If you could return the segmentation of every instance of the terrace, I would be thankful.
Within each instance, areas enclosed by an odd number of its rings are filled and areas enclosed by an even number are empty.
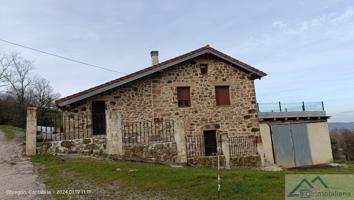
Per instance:
[[[279,102],[275,103],[257,103],[257,110],[259,119],[264,121],[271,120],[285,120],[294,119],[298,120],[302,119],[306,120],[313,119],[326,119],[330,118],[326,114],[323,102],[302,102],[286,103]]]

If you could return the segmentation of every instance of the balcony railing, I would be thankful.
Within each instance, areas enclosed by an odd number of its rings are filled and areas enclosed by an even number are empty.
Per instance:
[[[325,111],[323,101],[321,102],[304,102],[284,103],[280,102],[276,103],[257,103],[257,110],[259,113],[268,112],[306,112],[321,111]]]

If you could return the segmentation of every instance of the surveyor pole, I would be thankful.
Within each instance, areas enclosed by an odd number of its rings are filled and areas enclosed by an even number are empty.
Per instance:
[[[218,135],[219,139],[219,144],[217,148],[217,186],[218,200],[220,199],[221,184],[220,169],[220,163],[221,147],[221,134]]]

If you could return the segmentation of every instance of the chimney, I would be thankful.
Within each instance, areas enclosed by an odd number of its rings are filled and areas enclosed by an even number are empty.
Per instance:
[[[155,65],[159,63],[159,57],[158,59],[159,53],[158,51],[152,51],[150,52],[151,56],[152,65]]]

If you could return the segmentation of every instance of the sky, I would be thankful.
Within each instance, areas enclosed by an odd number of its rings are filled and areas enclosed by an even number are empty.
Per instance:
[[[268,76],[256,81],[257,102],[304,102],[324,101],[326,111],[331,116],[331,121],[343,122],[354,121],[354,57],[354,0],[310,0],[297,1],[279,0],[195,1],[172,1],[166,0],[132,1],[44,0],[0,0],[0,38],[92,64],[113,69],[127,74],[149,66],[151,62],[149,54],[151,50],[158,50],[162,61],[209,44],[219,50],[266,72]],[[42,54],[4,43],[0,41],[0,52],[18,52],[24,57],[34,61],[35,69],[33,73],[49,79],[56,92],[65,96],[122,76],[122,74],[105,71]]]

